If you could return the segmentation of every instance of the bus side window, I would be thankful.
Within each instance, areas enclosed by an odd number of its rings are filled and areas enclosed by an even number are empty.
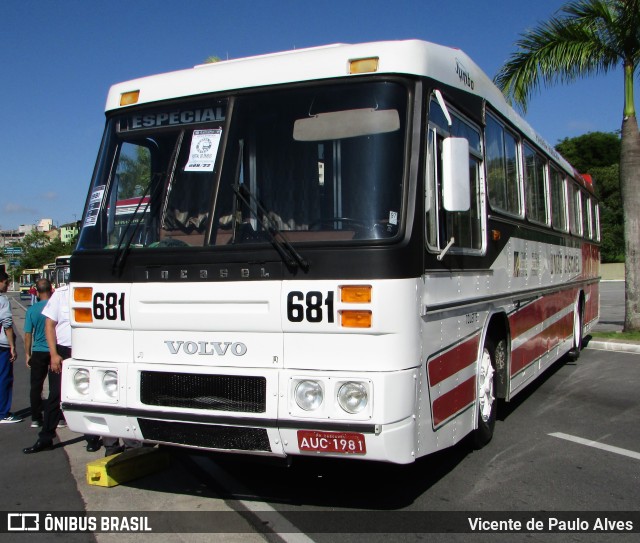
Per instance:
[[[568,231],[567,208],[566,185],[565,177],[557,168],[552,166],[551,169],[551,196],[552,218],[552,226],[556,229],[566,232]]]
[[[592,214],[591,201],[589,197],[583,191],[582,196],[582,212],[584,228],[583,229],[583,236],[586,238],[592,238],[592,234],[593,230],[592,225],[593,225]]]
[[[583,230],[583,226],[581,202],[581,194],[579,189],[573,184],[570,184],[570,214],[571,224],[570,222],[571,233],[577,236],[582,236]]]
[[[526,191],[526,204],[527,218],[534,222],[546,225],[550,224],[547,203],[548,199],[546,159],[526,143],[524,146],[524,156]]]
[[[486,145],[486,159],[487,181],[490,208],[519,217],[523,216],[521,189],[518,162],[518,138],[490,114],[487,114],[485,135]]]
[[[482,150],[479,130],[451,109],[447,108],[452,124],[450,125],[438,103],[432,99],[430,110],[430,122],[428,138],[425,198],[426,222],[426,238],[428,247],[435,252],[443,251],[453,239],[450,252],[465,250],[480,252],[484,247],[484,194],[481,181]],[[444,141],[450,137],[467,139],[468,145],[468,175],[470,202],[468,209],[461,211],[447,211],[444,204],[443,179],[446,158],[443,154],[445,147]]]
[[[599,207],[598,203],[594,200],[593,202],[594,208],[594,239],[599,242],[601,241],[600,224],[600,214]]]

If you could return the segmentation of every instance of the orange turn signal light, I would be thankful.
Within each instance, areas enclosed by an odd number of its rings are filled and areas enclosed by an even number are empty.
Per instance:
[[[379,57],[370,57],[368,58],[354,59],[349,61],[349,74],[355,74],[364,73],[377,72],[379,63]]]
[[[74,302],[91,302],[92,298],[92,287],[78,287],[74,289]]]
[[[93,322],[92,309],[90,308],[73,308],[75,322],[82,323],[89,323]]]
[[[341,324],[343,327],[358,328],[370,328],[372,324],[372,311],[368,310],[340,310]]]
[[[121,94],[120,102],[120,106],[123,106],[135,104],[138,102],[139,98],[140,90],[133,91],[127,92]]]
[[[371,285],[347,285],[340,287],[341,298],[341,302],[346,303],[367,303],[371,302],[371,293],[372,289]]]

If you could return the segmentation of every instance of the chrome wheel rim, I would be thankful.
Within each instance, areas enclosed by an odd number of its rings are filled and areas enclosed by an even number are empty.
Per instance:
[[[495,399],[494,392],[494,382],[493,378],[494,372],[489,351],[485,348],[483,351],[480,362],[479,385],[478,392],[479,412],[482,419],[485,423],[490,419],[493,405]]]

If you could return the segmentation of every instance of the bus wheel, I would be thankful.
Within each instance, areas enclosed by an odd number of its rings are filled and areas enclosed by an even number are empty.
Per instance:
[[[582,346],[582,307],[579,301],[577,302],[574,308],[573,323],[573,347],[568,353],[568,358],[573,361],[578,360]]]
[[[496,356],[506,356],[506,344],[504,340],[500,341],[497,349],[494,340],[487,336],[480,359],[479,364],[477,400],[478,406],[478,425],[473,434],[473,444],[476,449],[482,448],[492,439],[496,418],[496,414],[497,402],[495,397],[496,387],[496,375],[495,371],[496,363]]]

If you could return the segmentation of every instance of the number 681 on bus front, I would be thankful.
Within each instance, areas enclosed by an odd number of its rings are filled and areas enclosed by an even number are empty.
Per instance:
[[[372,285],[340,285],[337,290],[337,298],[333,290],[311,290],[307,291],[295,290],[288,292],[286,299],[286,318],[291,323],[309,323],[313,324],[322,323],[332,324],[337,323],[342,327],[351,328],[371,328],[373,319],[373,312],[366,304],[370,304],[372,300]],[[352,304],[357,304],[363,306],[354,308]]]
[[[129,293],[121,288],[113,289],[107,288],[99,290],[93,287],[85,286],[74,286],[71,295],[71,309],[73,322],[79,324],[97,324],[101,327],[118,327],[129,322],[128,308],[129,298]]]

